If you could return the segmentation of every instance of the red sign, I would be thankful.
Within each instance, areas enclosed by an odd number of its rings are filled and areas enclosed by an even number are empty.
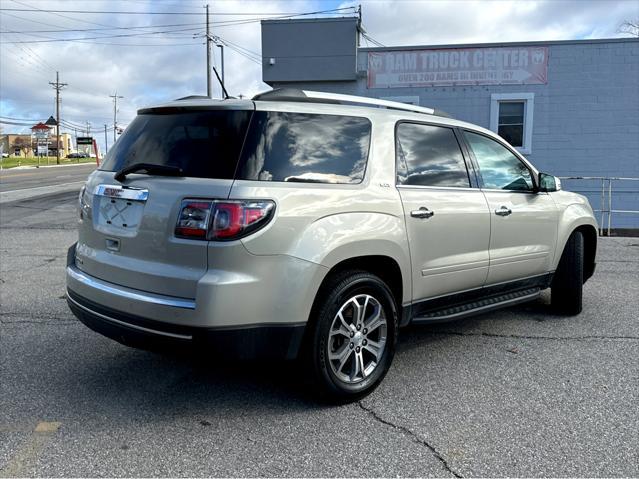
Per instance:
[[[368,52],[368,88],[416,87],[433,86],[509,84],[546,84],[547,80],[548,47],[498,47],[494,48],[427,49],[417,50]]]

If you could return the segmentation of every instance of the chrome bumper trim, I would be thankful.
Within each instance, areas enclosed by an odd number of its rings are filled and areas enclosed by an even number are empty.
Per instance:
[[[132,300],[137,301],[165,306],[194,310],[196,306],[195,301],[186,299],[165,296],[122,288],[90,276],[72,265],[67,267],[67,275],[73,279],[87,286],[113,295]]]
[[[66,296],[67,300],[73,303],[76,307],[80,308],[91,315],[99,317],[104,320],[129,328],[141,331],[147,333],[185,340],[192,340],[192,335],[184,335],[166,332],[147,328],[122,321],[116,319],[102,314],[92,310],[75,301],[67,292]]]

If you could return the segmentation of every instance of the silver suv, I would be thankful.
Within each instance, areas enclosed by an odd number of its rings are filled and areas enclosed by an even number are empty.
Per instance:
[[[69,249],[67,273],[68,304],[77,317],[92,329],[127,345],[151,348],[184,344],[233,358],[299,358],[309,362],[320,391],[345,398],[362,396],[378,385],[391,364],[400,327],[410,324],[448,321],[536,299],[544,288],[552,288],[552,305],[566,314],[578,314],[582,307],[582,284],[594,273],[597,232],[592,210],[585,197],[560,190],[559,179],[539,172],[511,146],[492,132],[428,108],[358,97],[285,89],[263,93],[250,100],[183,99],[141,111],[87,182],[79,197],[79,241]]]

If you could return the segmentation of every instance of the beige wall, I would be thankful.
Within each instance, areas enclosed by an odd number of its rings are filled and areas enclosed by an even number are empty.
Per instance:
[[[31,135],[27,134],[23,135],[15,134],[6,134],[0,136],[0,145],[2,145],[2,151],[9,154],[11,156],[16,156],[31,157],[35,155],[36,140],[31,138]],[[60,133],[60,156],[63,158],[73,151],[73,147],[72,136],[68,133]],[[18,144],[21,140],[33,146],[21,151],[19,155],[15,155],[16,142]],[[53,133],[49,139],[51,148],[55,146],[55,136]]]

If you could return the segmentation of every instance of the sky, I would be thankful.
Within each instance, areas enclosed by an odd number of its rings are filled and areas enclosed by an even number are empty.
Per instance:
[[[203,37],[205,26],[204,0],[0,0],[0,119],[3,132],[28,132],[28,126],[6,124],[42,121],[55,114],[55,93],[49,82],[55,81],[55,72],[59,71],[61,82],[67,83],[61,94],[61,117],[67,125],[85,126],[88,121],[104,152],[104,125],[108,125],[108,144],[113,142],[113,95],[123,96],[118,101],[118,125],[125,126],[134,118],[137,108],[189,95],[206,93],[206,53]],[[231,96],[251,96],[270,87],[261,81],[259,19],[342,8],[337,12],[320,15],[350,16],[361,2],[363,27],[370,36],[386,46],[603,38],[627,36],[619,32],[621,22],[639,19],[639,0],[518,0],[346,1],[299,0],[274,1],[210,0],[212,33],[225,43],[225,84]],[[215,48],[215,66],[220,67],[220,48]],[[220,88],[214,84],[214,95],[220,97]]]

